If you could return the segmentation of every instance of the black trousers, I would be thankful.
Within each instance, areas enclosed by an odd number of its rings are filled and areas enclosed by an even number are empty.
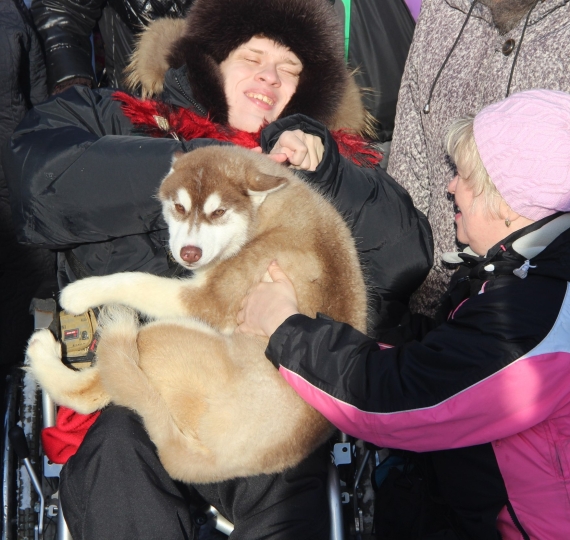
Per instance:
[[[104,410],[90,430],[78,451],[62,469],[60,492],[65,517],[74,540],[183,540],[195,538],[196,531],[192,521],[190,503],[177,483],[170,478],[160,463],[154,446],[143,427],[140,417],[126,408],[111,406]],[[326,490],[327,480],[327,449],[322,447],[296,467],[281,474],[241,478],[214,484],[203,484],[193,486],[203,498],[234,524],[231,540],[329,540],[329,513]]]

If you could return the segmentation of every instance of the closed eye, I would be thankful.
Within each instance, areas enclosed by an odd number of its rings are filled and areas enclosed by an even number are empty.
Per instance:
[[[280,71],[285,74],[291,76],[295,77],[299,77],[300,76],[300,72],[295,70],[285,69],[282,68]]]

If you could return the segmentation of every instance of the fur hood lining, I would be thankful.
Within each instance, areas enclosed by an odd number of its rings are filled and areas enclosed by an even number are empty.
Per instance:
[[[302,60],[303,68],[296,92],[283,112],[282,117],[297,113],[305,114],[321,122],[331,129],[345,129],[373,137],[373,119],[364,109],[360,89],[347,69],[344,57],[343,40],[336,14],[327,0],[265,0],[261,11],[259,0],[196,0],[185,19],[160,19],[151,23],[140,37],[128,69],[127,83],[131,89],[140,89],[143,97],[158,96],[163,89],[164,75],[169,68],[187,66],[189,82],[196,100],[208,110],[211,119],[222,124],[227,124],[228,111],[219,64],[236,48],[254,36],[261,35],[289,48]]]

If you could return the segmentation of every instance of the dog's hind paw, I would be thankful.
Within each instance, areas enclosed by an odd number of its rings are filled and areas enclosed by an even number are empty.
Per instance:
[[[34,332],[28,342],[28,345],[26,351],[26,364],[30,366],[39,363],[43,363],[54,360],[54,359],[60,362],[62,357],[60,344],[48,329],[42,329]]]

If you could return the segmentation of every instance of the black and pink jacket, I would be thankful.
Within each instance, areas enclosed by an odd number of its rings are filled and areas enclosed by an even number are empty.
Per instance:
[[[285,321],[272,337],[266,353],[292,387],[342,431],[380,446],[430,453],[443,493],[470,538],[496,538],[498,529],[503,540],[524,538],[543,539],[570,539],[570,233],[570,213],[550,217],[517,232],[493,248],[485,259],[463,253],[455,260],[463,262],[449,293],[454,305],[447,320],[422,338],[394,348],[383,349],[373,340],[345,324],[323,317],[313,319],[298,314]]]

